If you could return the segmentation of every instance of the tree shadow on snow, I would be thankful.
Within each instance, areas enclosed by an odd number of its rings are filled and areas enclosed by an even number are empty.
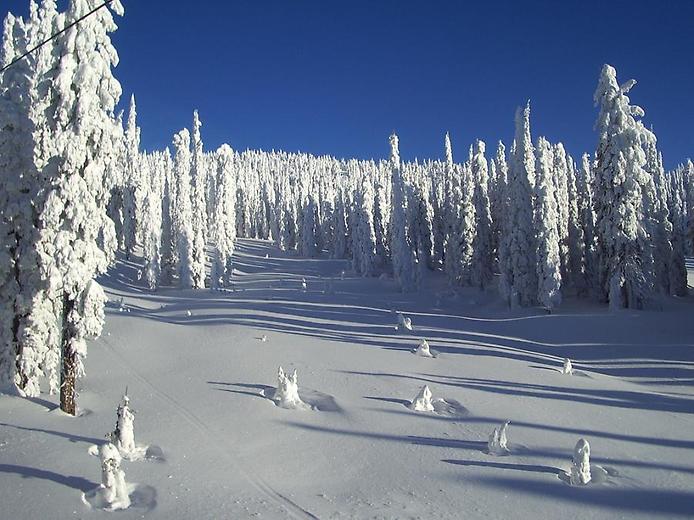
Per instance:
[[[564,471],[552,466],[506,463],[486,461],[458,460],[444,459],[441,462],[457,465],[475,467],[481,467],[530,472],[537,473],[548,473],[558,475]]]
[[[631,409],[637,409],[674,412],[679,413],[694,414],[694,399],[646,392],[582,388],[523,383],[508,381],[428,374],[410,375],[382,372],[339,371],[346,374],[385,378],[397,378],[415,381],[420,383],[441,385],[482,391],[507,395],[531,397],[541,399],[560,400],[574,402],[581,402],[595,405]]]
[[[611,510],[630,511],[643,514],[647,513],[691,517],[694,512],[694,493],[686,491],[664,489],[632,488],[593,486],[568,486],[561,481],[552,479],[547,481],[505,477],[489,477],[477,475],[475,480],[477,484],[496,489],[506,494],[512,493],[521,495],[525,497],[529,495],[580,506],[592,506]],[[585,517],[593,516],[589,511],[585,511]]]
[[[0,464],[0,473],[16,474],[24,478],[36,478],[51,481],[80,491],[85,492],[97,486],[97,484],[78,476],[66,476],[47,470],[11,464]]]
[[[82,442],[90,444],[102,444],[105,439],[97,439],[59,431],[39,428],[35,428],[27,427],[0,422],[0,427],[6,427],[13,428],[24,431],[33,432],[44,433],[64,438],[73,443]]]

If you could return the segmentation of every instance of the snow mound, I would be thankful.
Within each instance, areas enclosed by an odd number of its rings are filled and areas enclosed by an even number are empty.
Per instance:
[[[156,489],[150,486],[134,483],[126,483],[127,498],[129,502],[127,509],[139,508],[148,511],[156,508]],[[110,512],[119,510],[126,509],[122,507],[114,507],[114,504],[109,503],[107,496],[106,489],[101,486],[82,494],[82,501],[93,509],[96,509]]]
[[[412,353],[421,357],[431,358],[435,358],[438,356],[438,352],[434,350],[431,350],[429,344],[426,339],[422,339],[419,343],[417,348],[412,350]]]
[[[507,434],[507,429],[510,421],[505,421],[502,425],[494,429],[492,433],[489,437],[487,450],[490,455],[505,455],[509,453]]]

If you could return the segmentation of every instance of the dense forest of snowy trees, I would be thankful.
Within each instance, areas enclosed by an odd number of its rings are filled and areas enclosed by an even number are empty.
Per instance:
[[[116,28],[111,13],[123,14],[118,0],[5,70],[0,77],[0,383],[29,396],[60,391],[62,409],[75,414],[75,380],[81,373],[87,338],[99,335],[103,323],[105,295],[95,279],[115,261],[115,250],[142,263],[144,281],[152,291],[163,284],[195,289],[228,287],[232,282],[232,258],[236,236],[273,240],[280,249],[308,257],[326,256],[350,260],[354,272],[363,276],[391,275],[402,291],[415,291],[426,282],[429,271],[442,271],[454,285],[489,290],[494,286],[508,306],[541,306],[551,311],[567,297],[594,298],[614,308],[645,308],[665,296],[687,294],[685,256],[694,254],[694,166],[691,161],[665,173],[655,134],[642,124],[643,110],[631,103],[627,95],[635,81],[619,85],[614,67],[604,65],[595,94],[598,139],[596,152],[576,162],[558,142],[531,135],[530,104],[517,110],[514,141],[488,152],[484,142],[476,140],[464,161],[456,163],[448,134],[444,139],[444,160],[401,162],[398,137],[390,135],[390,160],[348,160],[297,153],[232,150],[228,145],[205,152],[200,118],[195,111],[190,126],[172,137],[172,151],[142,152],[134,96],[126,119],[115,111],[122,89],[111,73],[118,60],[108,34]],[[32,1],[28,20],[8,15],[4,23],[1,62],[3,66],[91,10],[87,0],[70,0],[67,12],[58,13],[55,0]]]

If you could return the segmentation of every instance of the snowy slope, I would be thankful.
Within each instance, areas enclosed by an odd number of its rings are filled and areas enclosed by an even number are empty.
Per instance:
[[[56,398],[27,400],[0,396],[0,519],[94,518],[106,515],[83,504],[80,495],[100,483],[99,461],[87,451],[115,426],[115,409],[126,385],[136,413],[135,441],[161,447],[165,461],[123,462],[127,480],[141,484],[135,505],[116,518],[209,519],[232,518],[661,518],[694,516],[694,327],[692,297],[667,301],[663,311],[609,313],[605,308],[568,300],[552,316],[535,309],[509,312],[495,295],[465,289],[455,296],[442,276],[432,276],[430,292],[401,296],[391,280],[354,278],[346,262],[288,257],[266,242],[241,239],[236,254],[234,292],[163,290],[151,293],[137,277],[138,265],[123,262],[103,281],[110,298],[105,334],[91,344],[79,401],[86,414],[72,419],[56,410]],[[558,476],[570,467],[574,446],[580,437],[590,440],[593,463],[606,469],[604,480],[584,487],[569,487]],[[300,397],[319,410],[284,410],[262,395],[275,387],[278,366],[297,371]],[[417,413],[406,407],[424,384],[451,405],[439,413]],[[488,435],[507,419],[511,454],[496,457],[486,453]],[[439,356],[428,359],[411,353],[424,337]],[[395,310],[411,318],[414,332],[397,331]],[[572,358],[575,375],[560,374],[563,358]]]

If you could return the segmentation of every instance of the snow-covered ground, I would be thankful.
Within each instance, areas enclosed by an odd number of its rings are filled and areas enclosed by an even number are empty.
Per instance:
[[[127,482],[137,484],[130,509],[114,513],[119,518],[205,519],[238,518],[653,518],[694,517],[694,298],[670,299],[662,311],[617,312],[568,299],[554,315],[533,308],[510,312],[495,295],[465,289],[454,295],[444,277],[432,276],[429,292],[400,295],[391,280],[353,277],[346,261],[289,257],[263,241],[240,240],[237,248],[234,291],[162,289],[152,294],[137,277],[138,265],[124,262],[103,281],[111,301],[103,337],[91,343],[79,400],[84,414],[73,419],[56,410],[56,399],[0,398],[0,519],[94,518],[109,514],[89,509],[81,496],[101,483],[100,459],[89,454],[115,427],[116,410],[126,387],[135,416],[135,443],[153,448],[151,460],[121,462]],[[568,486],[566,479],[579,438],[589,441],[592,482],[585,486]],[[280,364],[289,379],[296,368],[302,409],[285,409],[272,402]],[[487,453],[489,435],[508,419],[508,454],[500,456]],[[425,384],[433,392],[434,412],[415,412],[409,405]],[[437,357],[426,357],[412,353],[425,338]],[[398,312],[411,319],[412,331],[399,326]],[[565,357],[572,360],[574,375],[561,374]]]

